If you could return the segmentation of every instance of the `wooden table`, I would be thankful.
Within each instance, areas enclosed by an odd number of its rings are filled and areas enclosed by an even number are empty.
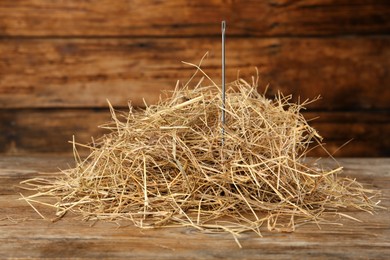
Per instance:
[[[343,226],[323,225],[321,231],[314,225],[306,225],[299,228],[293,233],[271,233],[264,229],[263,238],[251,233],[242,234],[240,241],[243,247],[239,249],[230,234],[203,234],[188,228],[171,228],[151,230],[143,230],[130,226],[118,228],[114,223],[99,222],[91,227],[91,223],[80,221],[71,216],[67,216],[55,223],[41,219],[24,201],[18,200],[21,189],[15,186],[21,181],[36,176],[41,172],[55,172],[58,167],[65,168],[74,161],[68,156],[45,156],[18,157],[4,156],[0,157],[0,258],[57,258],[55,257],[150,259],[303,259],[311,258],[320,259],[390,259],[390,217],[389,210],[381,210],[373,215],[361,212],[348,212],[354,217],[361,219],[363,223],[342,219]],[[339,159],[340,164],[345,167],[345,174],[383,191],[382,205],[390,209],[390,157],[380,159]],[[330,164],[329,159],[322,163]],[[39,208],[48,213],[47,209]]]

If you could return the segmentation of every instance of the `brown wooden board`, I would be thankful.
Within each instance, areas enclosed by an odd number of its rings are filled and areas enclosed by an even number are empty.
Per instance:
[[[177,80],[185,83],[196,69],[180,62],[198,63],[203,55],[209,50],[209,56],[204,62],[204,70],[216,83],[220,85],[220,43],[218,39],[208,38],[190,38],[178,39],[147,38],[143,39],[77,39],[55,40],[0,40],[0,108],[96,107],[105,107],[107,98],[116,106],[126,106],[129,99],[136,106],[142,106],[144,97],[148,103],[155,103],[162,90],[173,90]],[[247,38],[232,38],[227,40],[227,54],[226,58],[227,74],[227,82],[235,80],[239,70],[241,76],[251,82],[250,75],[256,75],[255,66],[260,70],[260,89],[270,83],[269,96],[274,95],[279,88],[285,94],[293,93],[296,98],[304,99],[322,95],[323,101],[316,102],[310,107],[318,109],[335,110],[389,109],[390,91],[389,87],[390,77],[388,70],[390,66],[390,39],[385,37],[352,38],[277,38],[269,39]],[[206,80],[203,84],[212,84]]]
[[[19,154],[34,153],[72,153],[72,145],[68,142],[72,141],[73,136],[75,136],[75,141],[85,144],[91,142],[93,137],[101,137],[106,131],[97,127],[111,120],[109,110],[102,111],[86,110],[81,109],[73,110],[52,110],[3,110],[0,114],[0,128],[4,134],[0,135],[0,145],[1,149],[0,153],[15,153]]]
[[[91,142],[91,137],[98,138],[108,131],[97,127],[111,120],[108,108],[99,110],[89,109],[81,109],[19,110],[2,110],[0,114],[0,128],[3,133],[0,137],[0,153],[18,153],[22,154],[35,153],[72,153],[72,146],[69,142],[74,134],[77,142],[84,143]],[[336,156],[390,156],[390,139],[386,136],[390,131],[390,114],[362,112],[355,113],[340,112],[336,113],[328,112],[304,112],[305,117],[309,120],[317,117],[317,119],[309,122],[324,137],[325,147]],[[317,156],[326,156],[326,152],[319,148],[313,151],[310,155]],[[338,149],[349,141],[349,143],[339,150]],[[84,154],[89,151],[81,149]]]
[[[379,210],[373,215],[363,212],[343,210],[343,212],[361,220],[361,223],[346,219],[338,220],[344,225],[321,225],[321,230],[315,225],[305,225],[298,227],[294,233],[275,233],[262,229],[263,238],[249,232],[241,235],[239,240],[243,248],[239,249],[230,234],[209,234],[196,231],[190,228],[167,228],[143,230],[130,226],[119,227],[115,223],[99,222],[92,226],[91,222],[83,222],[69,214],[55,223],[41,219],[30,206],[20,199],[19,191],[26,195],[31,193],[17,187],[20,181],[37,176],[47,178],[39,172],[55,172],[73,161],[70,157],[48,156],[10,157],[6,156],[0,157],[0,258],[45,258],[111,259],[115,258],[124,259],[390,259],[390,226],[388,210]],[[367,186],[382,191],[381,206],[390,207],[390,163],[389,159],[340,159],[339,163],[344,167],[344,174],[340,175],[355,178]],[[50,208],[34,205],[48,217],[53,213]],[[321,161],[319,165],[335,164],[331,160]]]
[[[31,1],[23,0],[1,0],[0,5],[0,36],[31,36],[54,37],[75,36],[79,37],[104,36],[176,36],[180,37],[187,36],[220,35],[219,22],[225,18],[229,24],[229,35],[261,36],[334,35],[357,34],[377,34],[388,33],[390,29],[390,3],[386,0],[307,0],[303,1],[275,0],[259,1],[255,0],[243,1],[204,0],[192,1],[181,0],[171,1],[135,0],[131,1],[125,0],[99,0],[86,1],[74,0],[62,1],[40,0]]]

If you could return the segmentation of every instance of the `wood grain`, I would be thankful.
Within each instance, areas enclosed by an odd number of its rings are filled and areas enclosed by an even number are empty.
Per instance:
[[[0,135],[0,153],[17,154],[44,153],[72,153],[72,146],[68,143],[74,134],[77,142],[86,143],[91,142],[91,137],[98,138],[106,131],[97,127],[111,120],[108,109],[66,109],[32,110],[28,109],[24,110],[3,110],[0,116],[0,128],[6,134]],[[315,118],[310,124],[324,137],[325,146],[330,153],[339,156],[389,156],[390,141],[386,135],[390,130],[390,115],[386,113],[381,114],[344,112],[335,113],[331,112],[304,112],[305,117],[309,120]],[[317,148],[309,155],[316,156],[327,156],[323,149]],[[82,154],[90,151],[81,149]],[[339,150],[346,142],[350,143]]]
[[[92,110],[75,109],[77,110],[19,110],[3,111],[0,115],[0,129],[6,134],[0,135],[0,145],[1,149],[0,153],[24,154],[29,153],[72,153],[72,145],[69,143],[74,135],[76,142],[85,143],[91,142],[93,136],[96,138],[102,136],[106,131],[97,127],[111,120],[109,111]]]
[[[204,0],[192,1],[118,0],[114,1],[106,0],[75,0],[61,1],[39,0],[30,1],[24,0],[15,1],[11,0],[1,0],[0,5],[0,35],[9,36],[67,37],[124,36],[161,36],[165,37],[178,36],[189,36],[220,35],[219,24],[221,20],[227,20],[229,27],[229,35],[240,36],[282,36],[322,35],[369,34],[388,33],[390,28],[390,3],[386,0],[316,0],[294,1],[288,0],[244,1]]]
[[[216,83],[220,83],[220,49],[218,40],[210,38],[159,39],[149,38],[145,39],[79,39],[57,40],[0,40],[0,108],[95,107],[106,107],[106,97],[116,106],[125,106],[130,98],[135,106],[143,106],[143,98],[150,103],[156,102],[161,90],[172,90],[178,79],[185,83],[196,69],[180,62],[182,60],[197,64],[202,56],[209,50],[211,55],[204,62],[204,70]],[[337,110],[388,109],[390,97],[390,74],[388,70],[390,66],[390,39],[386,37],[375,37],[353,38],[311,38],[298,39],[288,38],[263,39],[249,38],[236,38],[227,40],[227,82],[236,80],[238,69],[242,77],[250,81],[250,76],[255,74],[255,67],[259,67],[261,88],[270,83],[270,97],[279,90],[286,94],[292,93],[296,97],[304,99],[322,95],[323,101],[316,102],[311,107],[316,109]]]
[[[227,234],[209,234],[198,232],[190,228],[141,230],[131,226],[118,227],[115,223],[100,222],[91,227],[91,223],[82,222],[71,215],[67,215],[59,221],[54,223],[40,219],[31,207],[19,199],[19,192],[27,193],[16,186],[22,180],[36,176],[42,176],[39,172],[50,172],[57,171],[57,165],[63,165],[67,162],[72,162],[71,157],[53,156],[11,157],[0,157],[0,258],[69,258],[76,257],[80,259],[102,258],[137,259],[300,259],[388,259],[390,255],[390,244],[388,240],[390,233],[389,210],[380,210],[375,215],[359,212],[345,212],[364,221],[360,223],[341,219],[343,226],[329,225],[322,225],[320,230],[314,225],[299,226],[294,233],[270,233],[262,228],[263,238],[251,233],[244,233],[239,238],[243,248],[238,249],[232,237]],[[340,159],[339,163],[344,166],[345,174],[381,191],[384,199],[382,205],[390,208],[390,159]],[[44,207],[36,206],[49,217],[51,211]],[[321,166],[332,164],[331,160],[320,161]]]

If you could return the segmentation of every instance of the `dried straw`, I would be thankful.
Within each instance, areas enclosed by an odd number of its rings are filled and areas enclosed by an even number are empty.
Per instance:
[[[297,104],[290,102],[290,96],[277,95],[272,101],[257,91],[257,79],[250,84],[240,78],[227,86],[226,101],[226,119],[224,145],[221,144],[221,94],[218,85],[202,86],[202,79],[193,87],[190,82],[181,88],[177,87],[170,97],[159,101],[157,105],[148,106],[141,112],[134,112],[132,107],[127,114],[115,112],[111,105],[112,122],[102,127],[112,131],[88,147],[92,150],[86,159],[82,160],[74,147],[77,167],[63,171],[64,175],[53,180],[35,179],[23,182],[39,192],[25,199],[30,202],[40,202],[36,197],[55,196],[60,200],[51,206],[56,208],[58,217],[69,211],[75,212],[87,220],[129,220],[141,228],[168,226],[190,226],[208,232],[227,231],[235,235],[251,229],[260,235],[259,228],[265,223],[269,230],[290,232],[294,230],[296,225],[308,222],[322,223],[326,212],[335,212],[340,208],[353,208],[370,212],[377,206],[368,195],[374,191],[365,189],[355,180],[336,177],[343,169],[320,169],[304,162],[309,147],[314,144],[321,145],[319,134],[308,124],[300,112],[308,102]]]

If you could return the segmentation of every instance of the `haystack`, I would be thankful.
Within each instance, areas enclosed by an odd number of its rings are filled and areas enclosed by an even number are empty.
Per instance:
[[[309,148],[321,144],[321,137],[307,122],[300,112],[308,103],[294,104],[289,96],[278,95],[273,99],[268,99],[258,91],[256,79],[249,83],[241,79],[227,85],[226,100],[226,122],[223,136],[221,132],[221,88],[213,83],[209,87],[201,80],[194,86],[189,83],[182,87],[177,87],[171,96],[141,111],[136,111],[130,106],[129,112],[115,112],[110,104],[112,121],[103,127],[111,131],[89,146],[90,153],[87,158],[81,160],[75,148],[76,167],[66,170],[54,180],[34,179],[23,183],[39,193],[25,198],[29,203],[38,202],[40,197],[54,196],[59,200],[53,205],[60,217],[70,210],[86,220],[107,220],[112,221],[127,220],[142,228],[177,226],[189,226],[203,231],[216,232],[229,232],[235,235],[251,229],[260,235],[260,227],[267,226],[269,230],[284,231],[293,231],[297,225],[309,222],[320,223],[326,221],[328,213],[344,215],[336,210],[350,208],[371,212],[377,205],[372,199],[374,191],[366,189],[355,180],[339,176],[343,168],[325,169],[307,163],[305,158]]]

